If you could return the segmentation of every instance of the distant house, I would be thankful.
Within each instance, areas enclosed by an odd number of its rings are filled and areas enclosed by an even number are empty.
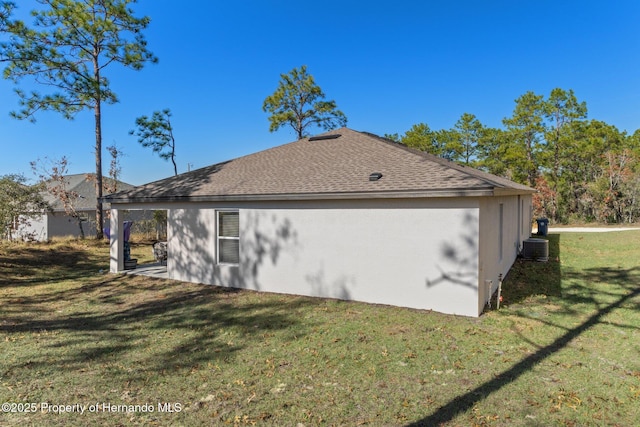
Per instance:
[[[77,220],[66,214],[63,203],[48,192],[43,192],[44,199],[52,206],[52,211],[44,212],[39,218],[29,220],[27,225],[23,225],[17,230],[16,235],[26,239],[45,241],[55,237],[71,236],[79,238],[81,234]],[[96,203],[95,182],[92,178],[93,174],[74,174],[65,176],[66,190],[77,194],[78,196],[73,203],[75,210],[79,215],[86,236],[95,236],[96,232]],[[134,186],[117,180],[114,187],[119,191],[124,190],[132,190]],[[104,177],[103,180],[109,184],[113,184],[112,178]]]
[[[531,188],[415,150],[368,133],[343,128],[158,181],[104,197],[104,201],[111,203],[111,272],[123,271],[122,210],[139,209],[168,209],[168,277],[178,280],[272,292],[334,298],[433,310],[469,316],[478,316],[497,287],[499,275],[508,272],[531,229]]]

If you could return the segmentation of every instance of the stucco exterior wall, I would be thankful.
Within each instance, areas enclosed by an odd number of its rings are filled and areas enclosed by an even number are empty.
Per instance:
[[[470,316],[479,316],[478,282],[480,214],[480,201],[473,198],[452,199],[311,202],[211,204],[173,205],[168,211],[168,274],[172,279],[283,293],[336,298],[402,306]],[[240,262],[238,266],[216,264],[216,231],[215,222],[217,209],[238,209],[240,222]]]
[[[48,238],[69,236],[80,237],[80,229],[77,220],[63,213],[57,212],[56,213],[48,215],[49,231]],[[85,236],[95,236],[96,231],[95,222],[95,211],[88,212],[83,212],[80,214],[84,219],[82,223],[82,228],[84,232]]]
[[[522,247],[522,241],[530,236],[532,219],[531,215],[532,199],[530,195],[521,195],[517,196],[489,197],[480,199],[480,225],[479,236],[480,244],[479,291],[479,312],[481,312],[489,299],[497,289],[500,274],[505,277]]]
[[[65,237],[67,236],[80,237],[80,230],[77,221],[63,212],[50,212],[41,216],[37,219],[30,219],[28,225],[21,226],[19,231],[16,235],[29,240],[45,241],[55,237]],[[95,235],[96,231],[95,222],[95,211],[82,212],[83,217],[87,219],[83,223],[83,229],[86,236],[90,236]]]
[[[27,223],[19,226],[18,229],[13,232],[13,237],[17,239],[21,239],[29,241],[34,240],[39,241],[43,241],[47,240],[48,232],[48,225],[47,216],[43,214],[35,218],[30,218],[26,219]]]
[[[169,255],[167,261],[167,272],[170,279],[211,284],[222,285],[222,270],[216,265],[215,216],[215,209],[208,207],[202,208],[178,208],[168,209],[167,216],[167,250]]]

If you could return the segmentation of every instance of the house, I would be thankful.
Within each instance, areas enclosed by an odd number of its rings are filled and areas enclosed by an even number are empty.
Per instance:
[[[168,277],[176,280],[263,291],[351,300],[431,310],[468,316],[478,316],[497,287],[499,276],[508,272],[531,229],[531,188],[409,148],[369,133],[340,128],[329,132],[137,187],[132,190],[106,196],[104,201],[111,203],[111,273],[123,271],[122,209],[168,209]]]
[[[43,241],[56,237],[70,236],[81,237],[80,224],[85,235],[90,236],[96,234],[96,222],[95,217],[96,205],[95,182],[92,174],[73,174],[64,176],[65,190],[73,194],[71,204],[78,215],[77,219],[68,215],[62,202],[48,191],[43,193],[43,198],[48,202],[52,209],[51,211],[44,211],[39,218],[31,219],[19,227],[15,234],[24,239]],[[116,180],[114,187],[118,190],[130,190],[135,186]],[[113,178],[103,177],[108,186],[114,184]],[[47,184],[51,187],[55,184]]]

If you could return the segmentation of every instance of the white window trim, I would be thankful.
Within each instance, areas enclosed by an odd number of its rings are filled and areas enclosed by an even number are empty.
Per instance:
[[[220,213],[234,213],[238,214],[238,221],[239,219],[239,210],[231,209],[216,210],[216,263],[219,265],[237,266],[240,264],[238,263],[221,262],[220,257],[220,240],[237,240],[239,244],[239,236],[237,237],[221,236],[219,228],[220,224],[219,217]]]

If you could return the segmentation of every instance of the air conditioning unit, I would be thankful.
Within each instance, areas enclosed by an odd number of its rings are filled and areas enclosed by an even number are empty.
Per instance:
[[[548,245],[548,240],[539,238],[529,238],[523,241],[523,257],[526,259],[530,259],[544,262],[548,261],[549,254]]]

